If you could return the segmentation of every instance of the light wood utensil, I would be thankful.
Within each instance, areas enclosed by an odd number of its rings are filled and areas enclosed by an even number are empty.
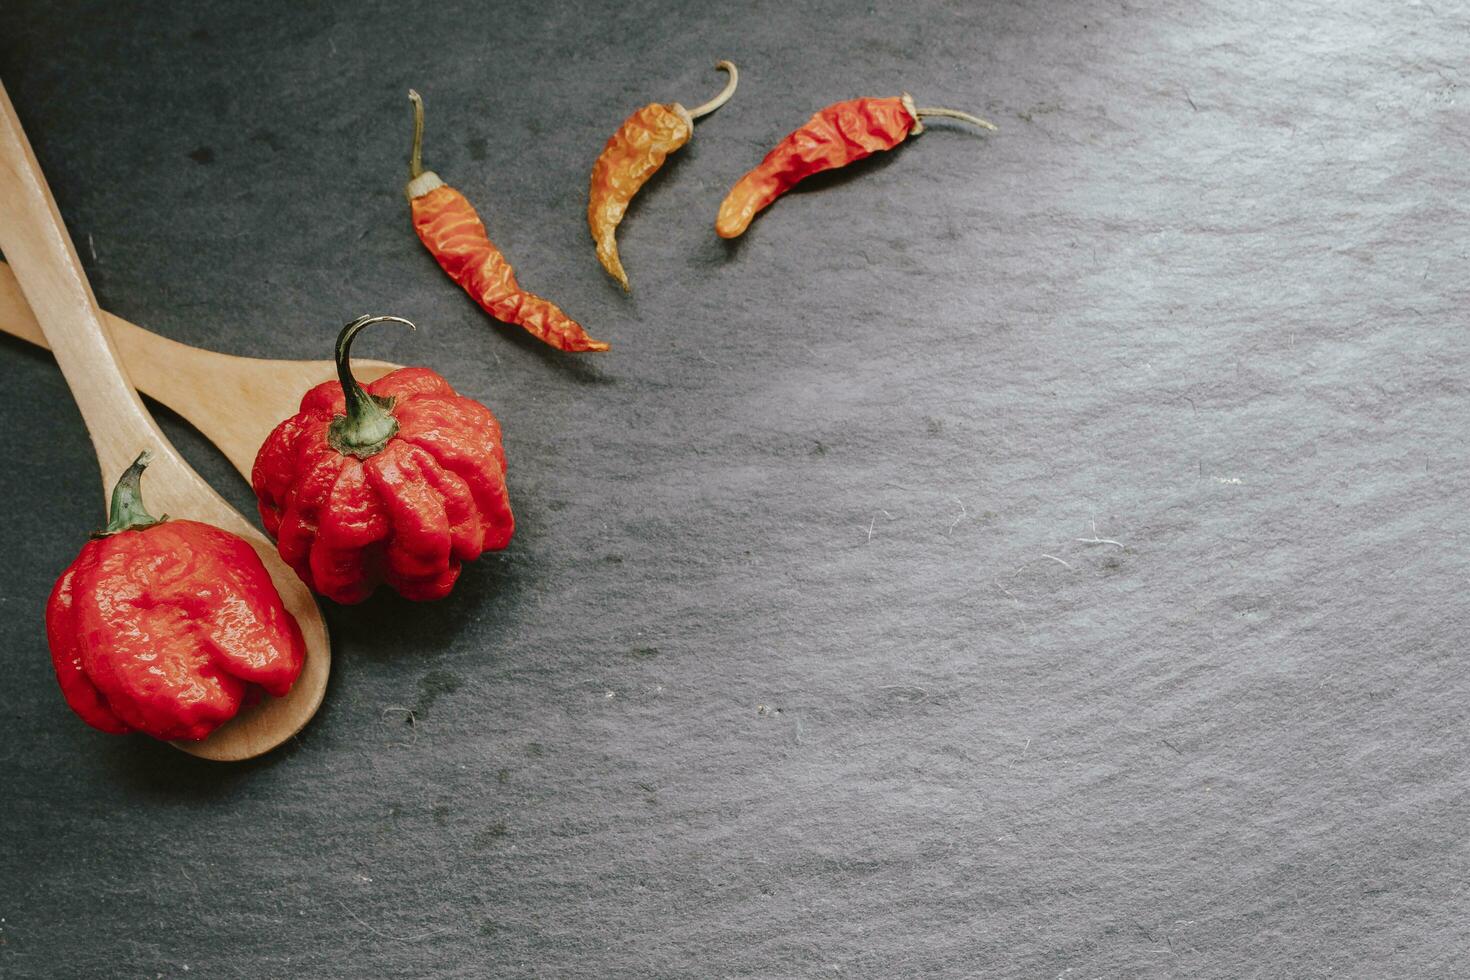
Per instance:
[[[102,317],[127,377],[136,388],[177,412],[217,446],[248,482],[258,448],[276,424],[295,413],[305,390],[323,381],[335,379],[335,366],[331,360],[302,361],[261,359],[227,355],[182,344],[153,333],[104,311]],[[10,267],[0,261],[0,331],[45,348],[50,346]],[[400,366],[393,363],[353,358],[353,371],[360,381],[371,381]],[[322,344],[329,348],[340,324],[324,324],[320,334]]]
[[[124,372],[70,238],[5,89],[0,84],[0,246],[71,389],[93,441],[106,494],[111,484],[142,448],[151,449],[155,459],[148,472],[146,491],[153,511],[212,523],[252,543],[273,578],[288,611],[296,617],[306,640],[307,654],[302,673],[287,698],[269,698],[241,713],[200,743],[172,743],[189,754],[221,761],[243,760],[265,753],[297,733],[315,713],[322,700],[330,668],[330,647],[325,623],[308,589],[280,559],[272,543],[224,500],[181,457],[157,427]]]

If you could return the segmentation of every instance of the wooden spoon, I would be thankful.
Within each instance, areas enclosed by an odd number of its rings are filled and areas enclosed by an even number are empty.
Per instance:
[[[154,511],[208,522],[241,536],[254,546],[271,575],[288,611],[296,617],[306,640],[307,656],[301,675],[285,699],[265,698],[259,705],[242,712],[201,742],[173,742],[181,750],[208,759],[231,761],[256,757],[292,737],[314,715],[322,700],[330,668],[330,647],[325,623],[308,589],[280,559],[272,543],[224,500],[182,458],[157,427],[121,367],[95,298],[35,157],[4,88],[0,84],[0,244],[71,389],[93,441],[105,490],[142,448],[154,453],[147,492]]]
[[[301,396],[313,385],[337,378],[332,360],[303,361],[273,360],[232,356],[185,345],[153,333],[104,311],[102,316],[128,379],[141,391],[178,413],[212,441],[249,482],[255,454],[275,424],[296,413]],[[49,344],[10,267],[0,261],[0,331],[48,349]],[[371,381],[399,367],[396,363],[353,358],[353,372],[361,381]],[[321,332],[323,344],[330,345],[338,325]]]

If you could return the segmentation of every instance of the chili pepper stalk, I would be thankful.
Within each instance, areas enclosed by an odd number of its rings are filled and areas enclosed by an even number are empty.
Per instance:
[[[328,440],[332,447],[345,455],[367,458],[378,453],[399,430],[398,421],[392,413],[394,399],[375,396],[365,391],[352,374],[350,360],[351,345],[358,334],[369,325],[382,322],[396,322],[417,330],[412,322],[396,316],[372,316],[364,315],[349,323],[340,331],[335,348],[335,363],[344,400],[344,414],[333,419],[328,431]]]
[[[735,184],[721,205],[716,223],[717,234],[726,239],[736,238],[745,232],[757,214],[798,183],[816,173],[843,167],[881,151],[892,149],[907,139],[924,132],[924,117],[945,117],[958,119],[992,131],[998,128],[986,120],[959,110],[935,107],[917,107],[907,92],[896,98],[862,98],[837,103],[818,111],[801,127],[789,134],[756,166]]]
[[[169,520],[167,515],[156,518],[149,513],[143,503],[141,491],[141,479],[144,471],[153,459],[151,451],[144,449],[119,478],[113,489],[110,499],[108,524],[101,530],[93,533],[93,538],[101,538],[132,530],[141,530]]]
[[[414,135],[410,160],[410,178],[405,187],[416,233],[444,271],[488,313],[500,321],[520,326],[547,344],[567,352],[597,352],[609,350],[609,344],[592,339],[583,327],[550,301],[520,288],[510,263],[488,237],[485,226],[468,199],[422,165],[423,101],[417,92],[410,89],[409,96],[414,108]]]
[[[739,72],[732,62],[723,59],[714,66],[728,75],[726,86],[715,97],[691,110],[678,103],[646,105],[633,112],[607,142],[592,169],[589,188],[588,221],[599,261],[607,272],[619,281],[625,291],[630,291],[630,284],[619,255],[616,233],[632,199],[642,187],[664,164],[668,157],[686,144],[692,138],[694,121],[712,113],[729,101],[738,86]]]

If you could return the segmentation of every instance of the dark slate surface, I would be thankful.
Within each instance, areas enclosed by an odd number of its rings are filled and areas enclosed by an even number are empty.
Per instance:
[[[173,338],[237,353],[321,357],[339,323],[366,309],[412,316],[418,336],[381,331],[364,350],[438,368],[504,420],[519,527],[512,549],[472,567],[448,602],[329,608],[337,659],[326,706],[295,744],[256,764],[223,767],[85,729],[60,702],[42,640],[44,595],[101,513],[93,456],[58,372],[44,354],[3,344],[5,545],[0,972],[7,976],[835,977],[1444,976],[1462,972],[1467,936],[1466,456],[1467,11],[1455,3],[614,4],[86,5],[27,2],[0,10],[0,67],[106,307]],[[429,101],[429,163],[474,199],[528,285],[556,298],[616,347],[598,360],[562,357],[484,319],[438,272],[411,235],[401,197],[411,84]],[[995,118],[995,138],[941,124],[906,148],[780,203],[732,247],[711,233],[722,191],[774,141],[827,101],[903,90]],[[649,100],[699,101],[717,87],[716,56],[740,63],[743,87],[638,202],[621,235],[636,294],[626,300],[595,263],[582,212],[589,164],[626,112]],[[177,418],[163,420],[191,460],[239,506],[250,506],[245,484]]]

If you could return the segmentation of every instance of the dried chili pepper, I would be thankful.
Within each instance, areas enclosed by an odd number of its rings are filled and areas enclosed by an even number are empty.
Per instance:
[[[591,339],[583,327],[551,302],[519,287],[513,269],[498,248],[491,242],[475,209],[461,193],[445,184],[436,173],[422,169],[421,152],[424,119],[422,100],[417,92],[410,90],[409,97],[413,103],[415,124],[410,165],[410,179],[405,188],[416,233],[447,274],[495,319],[525,328],[532,335],[558,349],[570,352],[597,352],[609,350],[609,344]]]
[[[994,131],[995,125],[962,111],[939,108],[916,108],[909,94],[894,98],[861,98],[833,104],[815,113],[808,122],[781,141],[759,165],[740,179],[722,202],[715,227],[720,237],[736,238],[746,230],[755,216],[801,180],[823,171],[843,167],[879,151],[892,149],[909,137],[923,132],[922,117],[941,116],[960,119]]]
[[[715,66],[729,75],[726,86],[717,96],[690,111],[679,103],[646,105],[632,113],[606,144],[591,172],[588,211],[588,221],[600,263],[627,291],[631,288],[618,253],[616,231],[633,196],[663,165],[668,156],[683,146],[692,137],[693,121],[717,110],[731,98],[738,84],[738,71],[732,62],[721,60]]]
[[[87,543],[53,588],[46,610],[48,640],[58,680],[68,704],[89,725],[109,733],[143,732],[159,739],[203,739],[260,691],[284,697],[302,669],[306,652],[302,636],[253,546],[233,534],[200,522],[151,517],[141,501],[140,480],[151,454],[143,452],[119,480],[112,494],[109,524]]]
[[[465,561],[508,546],[515,525],[504,480],[505,462],[498,421],[485,405],[458,394],[439,374],[424,368],[402,368],[364,386],[351,375],[350,347],[357,334],[368,325],[389,320],[414,326],[398,317],[364,317],[345,325],[336,342],[338,381],[321,383],[304,394],[298,414],[280,423],[260,448],[251,479],[266,531],[276,538],[282,558],[317,592],[340,603],[360,603],[382,582],[411,600],[436,600],[449,594]]]

